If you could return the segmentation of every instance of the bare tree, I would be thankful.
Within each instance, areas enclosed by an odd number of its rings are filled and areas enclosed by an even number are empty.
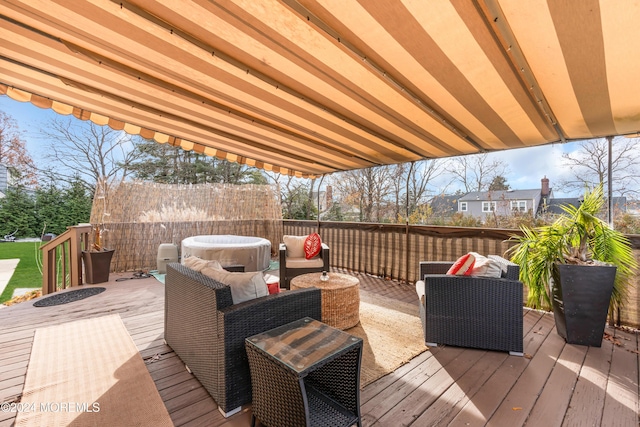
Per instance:
[[[391,182],[393,202],[393,220],[396,221],[401,215],[405,215],[406,199],[406,181],[410,168],[410,164],[406,163],[402,163],[394,166],[391,176]]]
[[[428,189],[433,180],[442,175],[446,169],[446,162],[437,159],[431,160],[423,160],[415,162],[410,174],[407,178],[409,186],[409,212],[412,213],[422,204],[426,203],[429,193]],[[442,189],[434,192],[439,194],[443,192]]]
[[[566,190],[582,193],[586,185],[591,188],[602,183],[606,189],[608,182],[608,144],[606,139],[596,139],[579,142],[580,149],[572,153],[563,153],[563,164],[571,170],[572,177],[561,182],[561,186]],[[638,194],[638,184],[640,180],[638,164],[640,160],[640,140],[636,138],[632,139],[617,136],[612,143],[612,171],[613,181],[612,191],[621,196]]]
[[[0,164],[8,167],[12,176],[18,183],[26,185],[32,185],[36,184],[36,169],[33,160],[29,154],[15,119],[0,110]]]
[[[508,165],[503,161],[499,159],[491,159],[488,153],[479,154],[455,157],[450,160],[450,173],[454,176],[454,180],[462,185],[464,192],[481,191],[485,191],[496,176],[506,176],[508,173]]]
[[[84,122],[69,118],[56,118],[48,122],[48,126],[40,131],[41,136],[48,144],[48,149],[45,157],[55,166],[44,170],[45,174],[56,180],[69,183],[78,177],[84,186],[93,194],[97,183],[102,182],[110,184],[116,184],[126,179],[131,173],[130,166],[143,155],[137,150],[133,150],[134,144],[142,138],[138,136],[132,136],[122,131],[116,131],[107,126],[100,126],[90,122]]]
[[[344,203],[356,206],[360,209],[360,220],[366,222],[380,222],[385,207],[384,202],[389,196],[393,186],[392,186],[394,166],[379,166],[369,168],[338,173],[331,176],[334,188],[342,195],[342,200]]]
[[[264,175],[267,180],[277,185],[279,189],[283,218],[288,219],[315,219],[318,214],[312,199],[313,188],[315,180],[311,180],[303,178],[298,178],[288,175],[284,175],[272,172],[265,172]]]

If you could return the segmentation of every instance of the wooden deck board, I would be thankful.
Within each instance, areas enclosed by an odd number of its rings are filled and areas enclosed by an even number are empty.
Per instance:
[[[432,348],[390,374],[367,386],[361,391],[361,407],[364,426],[387,426],[410,425],[415,427],[456,425],[471,426],[495,425],[500,426],[543,425],[556,426],[603,425],[638,426],[638,335],[632,331],[607,329],[612,338],[604,340],[601,348],[568,345],[556,334],[552,314],[524,309],[524,357],[510,356],[506,353],[451,347]],[[36,308],[29,302],[0,310],[0,324],[4,325],[0,339],[0,402],[11,401],[19,397],[22,392],[35,329],[84,318],[119,313],[141,355],[176,426],[247,426],[251,420],[250,404],[242,412],[226,419],[220,414],[215,403],[193,375],[186,371],[183,363],[163,341],[164,321],[164,287],[153,278],[115,282],[116,278],[129,276],[113,274],[110,282],[98,285],[106,287],[108,291],[78,302],[54,307]],[[405,302],[416,301],[413,286],[359,274],[362,289]],[[0,413],[0,427],[11,426],[16,414]]]

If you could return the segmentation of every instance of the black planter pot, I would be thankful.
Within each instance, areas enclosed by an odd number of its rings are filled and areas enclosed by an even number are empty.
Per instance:
[[[553,271],[552,301],[557,333],[565,339],[567,343],[597,347],[601,346],[608,310],[616,273],[616,265],[587,265],[555,264]]]
[[[109,280],[110,265],[114,250],[112,249],[106,249],[102,251],[82,251],[82,256],[84,265],[85,283],[90,284],[94,284],[106,282]]]

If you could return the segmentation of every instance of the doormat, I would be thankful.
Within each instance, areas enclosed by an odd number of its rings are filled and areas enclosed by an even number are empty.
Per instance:
[[[46,307],[64,304],[84,299],[91,296],[99,294],[107,289],[103,287],[94,287],[90,288],[84,288],[71,291],[58,293],[41,299],[32,304],[36,307]]]

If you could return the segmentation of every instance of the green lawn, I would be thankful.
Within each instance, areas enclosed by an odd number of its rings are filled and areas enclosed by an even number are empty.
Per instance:
[[[42,276],[36,264],[36,252],[39,256],[39,247],[42,242],[2,242],[0,245],[0,259],[12,259],[19,258],[20,260],[14,272],[12,277],[4,291],[0,296],[0,304],[12,298],[13,293],[16,288],[41,288],[42,284]]]

